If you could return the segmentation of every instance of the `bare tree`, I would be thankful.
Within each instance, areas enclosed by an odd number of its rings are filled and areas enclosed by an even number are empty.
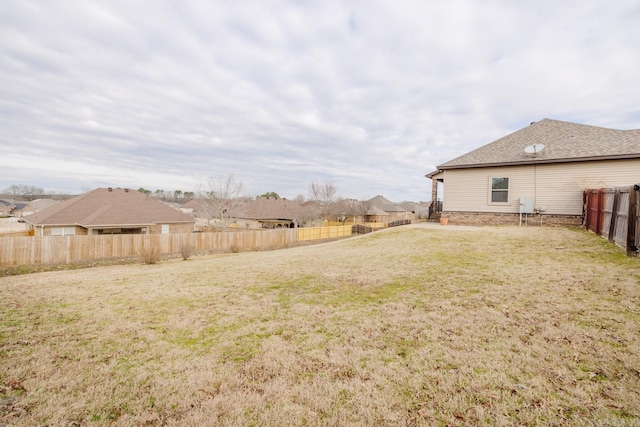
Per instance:
[[[21,184],[14,184],[5,189],[4,193],[11,195],[15,199],[21,198],[25,200],[30,201],[34,200],[40,197],[44,194],[44,189],[31,185],[32,186]]]
[[[207,218],[209,225],[214,218],[218,222],[218,227],[222,230],[226,229],[230,218],[238,217],[241,213],[242,200],[240,197],[244,189],[243,184],[235,180],[233,174],[229,174],[225,177],[210,177],[207,183],[206,189],[201,195],[201,213]]]
[[[373,206],[370,200],[365,200],[367,201],[362,201],[358,202],[357,207],[357,215],[363,216],[362,217],[362,219],[363,223],[367,222],[367,217],[371,214],[371,210]]]
[[[360,202],[354,199],[339,199],[335,204],[334,212],[337,216],[338,221],[342,222],[344,224],[347,220],[351,220],[355,223],[357,218],[360,213]]]
[[[313,181],[309,189],[309,199],[315,202],[315,203],[318,208],[319,213],[323,220],[327,219],[336,200],[337,188],[334,184],[328,183],[321,184]]]

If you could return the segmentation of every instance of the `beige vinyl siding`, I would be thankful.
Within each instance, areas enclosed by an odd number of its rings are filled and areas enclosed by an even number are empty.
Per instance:
[[[573,215],[582,215],[582,193],[584,189],[624,186],[640,183],[640,159],[599,161],[552,164],[445,170],[444,175],[444,211],[477,212],[519,213],[519,198],[525,197],[534,199],[534,208],[544,207],[547,214]],[[509,177],[509,198],[506,204],[490,204],[490,182],[492,177]]]

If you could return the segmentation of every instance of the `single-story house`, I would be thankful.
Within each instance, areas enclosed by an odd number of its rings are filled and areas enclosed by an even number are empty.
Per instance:
[[[414,212],[401,204],[392,202],[381,195],[378,195],[367,201],[369,205],[378,209],[386,213],[388,215],[384,218],[384,222],[389,222],[401,220],[410,220],[414,219]]]
[[[283,198],[263,197],[259,197],[254,200],[249,200],[244,203],[241,210],[243,212],[234,219],[237,226],[248,228],[295,228],[301,226],[306,218],[305,208],[298,203],[294,201]]]
[[[388,224],[390,222],[389,218],[390,214],[379,208],[370,204],[366,213],[365,222],[369,222],[380,223]]]
[[[64,235],[138,234],[154,234],[181,233],[194,232],[195,219],[153,198],[134,190],[113,188],[99,188],[71,199],[59,203],[24,217],[25,221],[34,232],[35,236]]]
[[[50,199],[38,199],[31,201],[30,204],[33,208],[34,210],[30,213],[34,213],[44,209],[55,205],[60,202],[58,200]],[[28,214],[29,213],[23,212],[23,216]]]
[[[0,199],[0,217],[7,217],[11,215],[16,206],[13,202],[8,200]]]
[[[548,119],[543,119],[513,133],[440,165],[425,177],[432,179],[432,199],[434,206],[438,199],[442,199],[442,217],[448,217],[451,223],[481,223],[519,224],[524,214],[525,222],[530,215],[535,215],[535,223],[562,224],[581,224],[583,219],[583,192],[588,189],[625,186],[640,182],[640,130],[618,130]],[[439,188],[444,190],[439,195]]]
[[[22,201],[16,201],[12,201],[15,206],[11,213],[12,216],[16,217],[20,217],[32,214],[36,211],[35,207],[33,206],[32,202]]]
[[[431,206],[431,202],[424,202],[416,203],[406,201],[408,202],[401,202],[399,205],[407,211],[413,213],[413,219],[427,219],[429,215],[429,211]]]

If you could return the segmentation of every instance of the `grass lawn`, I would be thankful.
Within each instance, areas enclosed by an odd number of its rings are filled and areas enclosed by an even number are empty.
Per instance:
[[[450,226],[438,229],[411,225],[335,242],[275,251],[227,254],[147,265],[108,266],[0,278],[0,424],[68,426],[337,425],[369,426],[424,425],[547,425],[640,426],[640,258],[627,258],[622,250],[583,230],[545,227],[493,227],[471,230]]]

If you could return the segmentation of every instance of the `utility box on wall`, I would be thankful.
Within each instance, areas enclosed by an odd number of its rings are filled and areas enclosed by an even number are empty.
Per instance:
[[[532,214],[534,213],[533,204],[533,199],[531,198],[520,198],[519,207],[519,213]]]

